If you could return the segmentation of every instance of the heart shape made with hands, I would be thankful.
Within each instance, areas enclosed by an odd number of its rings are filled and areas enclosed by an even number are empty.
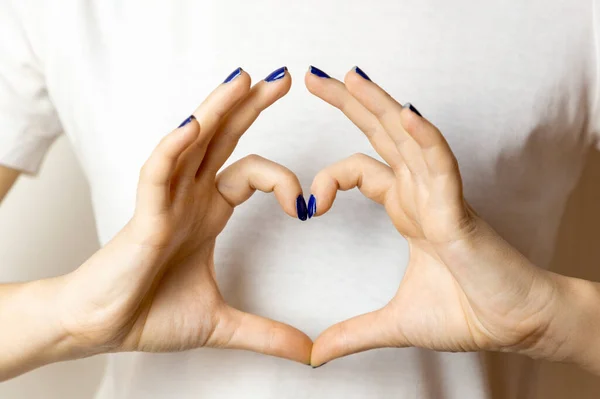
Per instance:
[[[308,212],[318,217],[330,210],[338,191],[357,187],[366,197],[384,206],[397,231],[408,240],[410,251],[409,265],[395,297],[383,308],[331,326],[314,341],[295,327],[236,310],[225,303],[215,282],[214,244],[236,207],[257,191],[274,192],[283,210],[292,217],[304,217],[302,190],[296,175],[284,167],[258,156],[248,156],[219,172],[243,134],[262,112],[290,90],[291,76],[284,67],[252,87],[249,75],[239,67],[216,89],[181,126],[163,139],[141,170],[135,214],[126,227],[100,252],[76,272],[72,285],[75,298],[89,297],[89,301],[73,300],[78,306],[69,310],[64,324],[84,339],[114,350],[162,352],[205,347],[245,349],[292,360],[317,367],[335,358],[375,348],[414,346],[446,351],[499,350],[534,344],[549,296],[528,297],[526,288],[538,284],[540,278],[526,260],[479,218],[464,199],[458,163],[441,132],[411,106],[402,106],[358,68],[350,70],[342,83],[312,66],[304,80],[310,92],[343,112],[362,131],[385,163],[359,153],[323,169],[314,179]],[[92,279],[97,282],[92,289],[80,280]],[[99,279],[91,270],[101,267],[104,275]],[[100,313],[98,303],[106,304]]]

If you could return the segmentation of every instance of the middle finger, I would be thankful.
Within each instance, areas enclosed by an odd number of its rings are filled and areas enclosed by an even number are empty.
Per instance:
[[[233,152],[240,138],[255,121],[262,112],[287,93],[291,86],[291,77],[285,66],[273,72],[263,80],[254,85],[246,97],[228,114],[209,145],[206,156],[202,163],[199,173],[204,173],[211,178],[216,174]]]

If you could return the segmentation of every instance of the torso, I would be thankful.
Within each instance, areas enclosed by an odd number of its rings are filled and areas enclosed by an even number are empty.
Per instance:
[[[31,41],[42,59],[51,98],[90,182],[101,241],[107,242],[126,222],[132,214],[138,170],[160,138],[178,125],[231,70],[240,65],[257,81],[279,66],[287,65],[295,81],[290,94],[265,112],[243,137],[231,161],[253,152],[283,164],[297,173],[307,193],[314,175],[322,168],[357,151],[375,155],[367,140],[341,113],[309,94],[303,86],[303,74],[310,63],[340,79],[356,63],[401,102],[410,101],[443,131],[459,159],[468,200],[501,234],[540,266],[547,265],[566,198],[577,179],[591,138],[591,123],[596,87],[596,64],[591,1],[412,1],[272,1],[85,2],[73,0],[44,6]],[[406,243],[395,231],[383,209],[354,192],[340,194],[332,211],[324,217],[304,224],[284,216],[272,196],[257,195],[237,210],[218,242],[216,258],[220,287],[226,299],[234,306],[293,324],[313,337],[332,323],[383,306],[394,295],[403,274],[408,255]],[[244,352],[204,350],[169,355],[123,354],[112,357],[102,393],[107,398],[315,398],[327,397],[360,398],[487,398],[488,392],[479,356],[472,354],[439,354],[413,349],[373,351],[338,360],[318,370]]]

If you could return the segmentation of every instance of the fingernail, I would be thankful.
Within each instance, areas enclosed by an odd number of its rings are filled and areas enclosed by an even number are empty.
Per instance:
[[[422,117],[422,114],[410,103],[405,103],[403,106],[403,108],[411,110],[413,112],[419,116]]]
[[[297,215],[300,220],[302,221],[306,221],[307,219],[307,206],[304,198],[303,195],[299,195],[296,200]]]
[[[326,362],[318,366],[312,366],[313,369],[316,369],[321,367],[327,364],[329,362]]]
[[[224,83],[228,83],[235,79],[236,77],[240,76],[242,72],[242,68],[240,67],[239,67],[231,73],[223,82]]]
[[[311,65],[309,68],[310,73],[321,78],[330,78],[330,76],[326,73],[318,68],[315,67]]]
[[[191,121],[195,119],[194,115],[191,115],[178,126],[178,128],[180,128],[186,125],[191,122]]]
[[[285,76],[287,69],[285,66],[274,71],[270,74],[264,79],[267,82],[271,82],[282,79]]]
[[[355,72],[359,75],[365,79],[369,81],[371,81],[371,80],[365,72],[357,66],[355,66],[354,69]]]
[[[310,198],[309,196],[308,206],[307,204],[308,217],[309,219],[313,217],[316,213],[316,200],[315,196],[311,194]]]

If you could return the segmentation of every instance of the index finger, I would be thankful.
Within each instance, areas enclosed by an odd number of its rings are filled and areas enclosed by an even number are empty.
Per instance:
[[[252,87],[247,96],[234,107],[218,130],[209,146],[207,155],[201,166],[201,173],[207,172],[207,176],[211,178],[216,174],[233,152],[240,138],[256,120],[260,114],[288,92],[291,86],[291,76],[285,66],[276,70],[264,79]]]
[[[402,161],[399,153],[393,141],[388,135],[381,124],[376,117],[355,98],[351,94],[344,83],[330,77],[323,72],[312,66],[311,66],[305,77],[305,82],[306,86],[311,93],[340,110],[353,123],[363,132],[379,155],[393,168],[399,165]]]

